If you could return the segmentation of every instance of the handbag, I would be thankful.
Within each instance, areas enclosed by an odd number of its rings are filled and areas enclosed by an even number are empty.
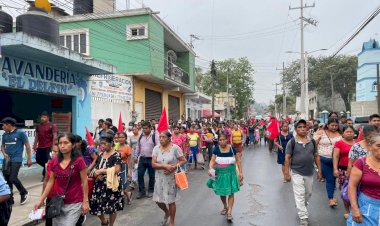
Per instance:
[[[349,180],[349,176],[344,182],[342,186],[342,188],[340,192],[341,197],[344,202],[349,204],[350,202],[348,194],[348,188]],[[357,189],[357,196],[359,195],[360,191],[360,187],[361,183],[359,183]],[[364,170],[364,165],[365,163],[363,158],[361,158],[362,163],[363,167]]]
[[[175,179],[177,187],[181,190],[184,190],[188,188],[188,180],[185,171],[184,172],[178,163],[177,165],[177,169],[175,175]]]
[[[10,175],[11,168],[10,165],[10,158],[8,157],[6,158],[4,158],[3,161],[2,167],[2,171],[4,175]]]
[[[46,217],[49,218],[53,218],[57,217],[61,215],[61,211],[64,204],[64,199],[67,192],[67,189],[70,182],[71,177],[73,172],[74,166],[73,162],[71,165],[70,173],[65,187],[64,193],[61,195],[54,195],[50,202],[47,205]]]

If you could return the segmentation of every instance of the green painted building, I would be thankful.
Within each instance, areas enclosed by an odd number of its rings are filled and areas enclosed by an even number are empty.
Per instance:
[[[60,23],[60,44],[65,47],[76,52],[82,53],[84,58],[100,60],[113,65],[117,66],[117,74],[131,77],[133,82],[133,99],[128,103],[117,103],[130,109],[130,114],[124,117],[130,120],[158,119],[161,113],[162,108],[167,107],[169,119],[177,120],[184,116],[184,94],[195,92],[195,53],[155,12],[148,8],[115,12],[82,14],[56,18]],[[115,106],[115,112],[102,112],[106,114],[111,114],[115,120],[118,113]],[[94,101],[112,102],[113,101],[95,99]]]

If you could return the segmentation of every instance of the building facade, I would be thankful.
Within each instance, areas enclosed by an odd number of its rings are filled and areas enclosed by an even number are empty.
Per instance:
[[[91,59],[101,60],[116,65],[118,76],[130,76],[132,80],[132,87],[133,93],[131,101],[126,101],[125,107],[129,113],[126,118],[137,121],[144,119],[159,119],[163,106],[167,109],[169,119],[178,120],[185,115],[185,106],[184,93],[194,93],[195,87],[194,71],[195,67],[195,53],[172,29],[149,8],[104,13],[100,12],[61,17],[57,18],[60,23],[60,45],[86,55]],[[111,113],[110,118],[117,119],[118,115]]]
[[[377,67],[380,62],[380,45],[378,41],[374,39],[372,39],[367,42],[364,42],[362,46],[362,51],[358,55],[358,67],[357,71],[356,92],[356,101],[351,103],[351,112],[353,116],[359,116],[372,114],[377,112],[377,105],[376,101],[377,95]]]
[[[363,43],[362,50],[358,55],[358,67],[357,71],[356,94],[356,101],[371,101],[376,100],[377,92],[377,84],[376,79],[377,69],[377,65],[380,64],[380,47],[379,42],[374,39],[372,39],[367,42]]]

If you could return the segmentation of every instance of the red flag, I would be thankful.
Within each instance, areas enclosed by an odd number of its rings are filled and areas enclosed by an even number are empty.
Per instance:
[[[88,129],[86,128],[88,127],[85,127],[86,133],[86,137],[88,144],[88,145],[93,146],[94,145],[94,141],[93,138],[90,133]]]
[[[123,132],[124,131],[122,119],[121,113],[120,111],[118,126],[118,132]]]
[[[356,140],[356,144],[357,143],[361,141],[364,140],[363,129],[359,129],[359,134]]]
[[[165,106],[160,117],[158,127],[157,125],[157,130],[160,134],[163,130],[164,131],[168,130],[168,123],[167,118],[166,109]]]
[[[275,118],[274,118],[271,123],[268,127],[267,129],[270,133],[270,139],[273,140],[279,136],[279,123],[277,119]]]
[[[263,126],[265,125],[265,122],[262,120],[260,120],[259,123],[262,127]]]

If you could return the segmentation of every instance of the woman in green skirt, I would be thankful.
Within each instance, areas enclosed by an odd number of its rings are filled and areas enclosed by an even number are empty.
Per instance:
[[[227,216],[227,220],[231,221],[233,219],[232,214],[232,210],[234,202],[234,193],[238,192],[243,181],[243,173],[241,163],[241,159],[239,155],[236,155],[236,151],[231,145],[227,144],[227,137],[225,134],[221,134],[218,138],[219,142],[214,148],[212,158],[209,166],[210,168],[208,173],[210,177],[211,177],[207,183],[208,187],[213,189],[216,195],[220,196],[222,202],[224,207],[220,214]],[[228,197],[228,203],[227,200],[227,195]]]

